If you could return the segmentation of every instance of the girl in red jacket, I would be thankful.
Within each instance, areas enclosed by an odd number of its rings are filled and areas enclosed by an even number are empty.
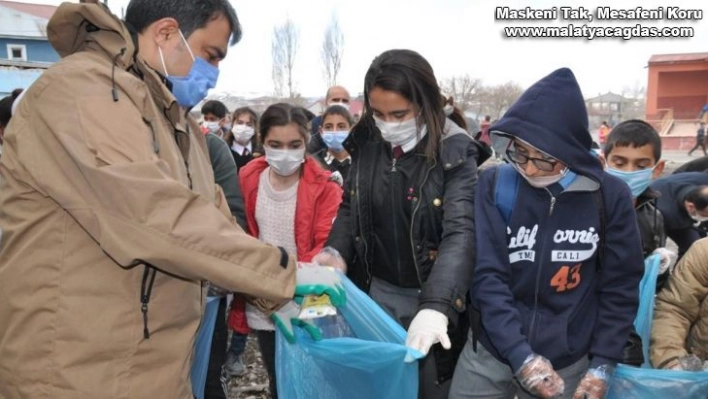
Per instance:
[[[245,205],[248,233],[268,243],[285,248],[291,254],[295,254],[299,262],[310,262],[314,256],[319,253],[328,237],[342,197],[342,190],[336,182],[330,180],[331,173],[326,171],[313,159],[305,156],[307,143],[310,138],[307,118],[301,110],[288,104],[281,103],[270,106],[261,117],[259,133],[266,155],[249,162],[240,173],[240,181]],[[267,316],[248,305],[246,310],[249,326],[257,332],[260,348],[270,379],[270,387],[273,397],[277,399],[275,379],[275,340],[274,325]]]

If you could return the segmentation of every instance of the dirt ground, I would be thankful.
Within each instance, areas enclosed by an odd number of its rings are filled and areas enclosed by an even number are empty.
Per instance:
[[[231,378],[228,385],[229,393],[229,399],[266,399],[271,397],[268,388],[268,377],[267,372],[261,358],[256,335],[251,334],[248,339],[244,357],[244,363],[246,366],[246,372],[242,376]]]

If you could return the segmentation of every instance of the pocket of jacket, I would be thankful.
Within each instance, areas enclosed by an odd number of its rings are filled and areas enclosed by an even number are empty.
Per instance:
[[[537,317],[532,345],[532,347],[540,353],[551,359],[556,359],[564,357],[570,352],[568,342],[568,321],[567,317],[548,315],[540,312]]]
[[[581,353],[587,353],[589,349],[594,328],[597,318],[597,306],[593,306],[596,302],[594,299],[594,290],[588,290],[580,303],[571,315],[568,321],[567,335],[569,352],[572,354]]]
[[[153,143],[153,132],[133,104],[126,97],[115,103],[109,95],[83,98],[78,101],[77,108],[80,124],[75,128],[80,129],[85,140],[85,144],[99,162],[99,166],[145,161],[152,161],[157,159]],[[158,129],[157,125],[152,129]],[[158,125],[157,121],[152,123]]]

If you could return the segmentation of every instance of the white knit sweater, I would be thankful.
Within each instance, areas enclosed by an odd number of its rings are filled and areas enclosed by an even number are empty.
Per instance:
[[[298,182],[291,187],[283,191],[276,191],[272,186],[269,179],[270,168],[266,168],[260,175],[255,214],[256,222],[258,226],[260,240],[273,245],[282,247],[292,256],[296,256],[297,252],[294,229],[295,225],[295,215],[297,199]],[[246,310],[249,327],[258,330],[274,330],[274,325],[268,317],[251,305],[247,305]]]

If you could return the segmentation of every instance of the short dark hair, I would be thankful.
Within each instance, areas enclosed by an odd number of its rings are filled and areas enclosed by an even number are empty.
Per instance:
[[[22,93],[23,89],[15,89],[10,95],[5,97],[0,100],[0,126],[4,127],[8,125],[10,120],[12,116],[12,106],[17,97]]]
[[[228,114],[228,110],[226,106],[221,102],[217,100],[209,100],[202,106],[201,111],[202,115],[211,114],[222,120]]]
[[[349,111],[343,107],[335,105],[328,108],[323,114],[321,120],[323,126],[327,116],[332,115],[339,115],[345,118],[351,127],[355,123],[353,118]]]
[[[644,121],[636,119],[632,119],[623,122],[614,127],[611,132],[604,147],[604,154],[608,156],[615,147],[631,147],[636,148],[644,146],[648,144],[652,146],[655,163],[660,160],[662,152],[662,144],[661,139],[657,131],[651,125]]]
[[[262,115],[259,123],[260,127],[259,134],[261,143],[265,143],[266,137],[272,127],[285,126],[291,123],[295,123],[306,142],[310,140],[310,131],[307,126],[309,122],[301,107],[296,107],[290,104],[284,103],[277,103],[268,107]]]
[[[187,38],[195,31],[205,27],[209,22],[222,16],[226,18],[230,25],[232,34],[231,39],[231,45],[238,43],[242,35],[242,29],[235,11],[228,0],[131,0],[126,10],[125,19],[130,28],[141,34],[149,25],[163,18],[174,18],[178,22],[183,35]]]
[[[702,211],[708,206],[708,194],[704,194],[703,192],[708,186],[704,185],[700,185],[695,187],[688,192],[684,200],[691,203],[696,207],[697,210]]]

